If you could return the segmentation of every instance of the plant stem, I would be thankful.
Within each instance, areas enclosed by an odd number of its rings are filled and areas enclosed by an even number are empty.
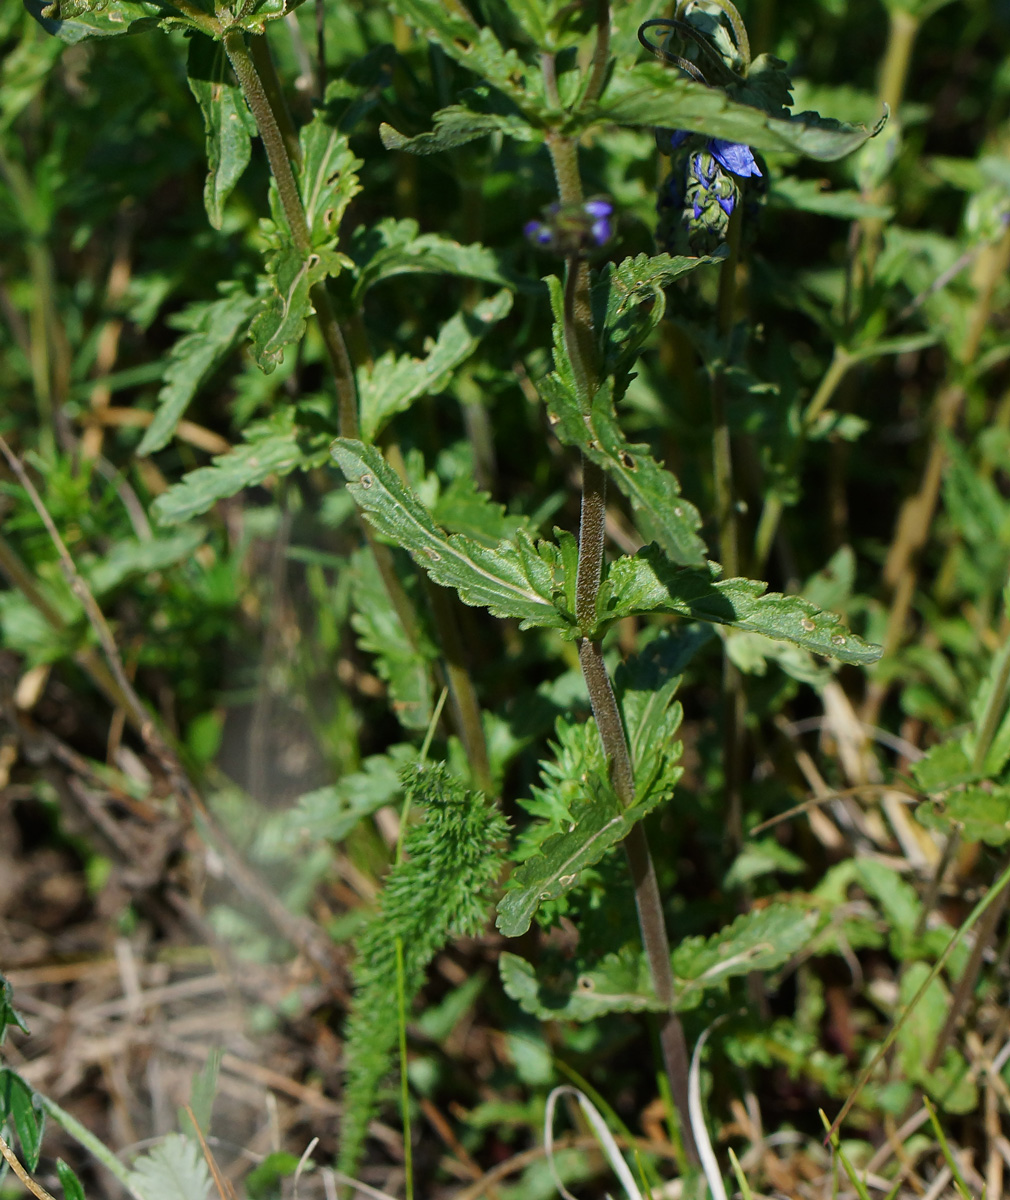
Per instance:
[[[312,241],[286,142],[270,99],[241,31],[232,28],[223,36],[224,47],[257,125],[295,248],[306,257],[312,253]],[[356,387],[353,370],[343,334],[334,312],[325,283],[321,281],[313,286],[310,293],[318,324],[332,367],[338,402],[338,428],[341,436],[354,438],[358,436]],[[269,51],[264,41],[260,52]]]
[[[689,1059],[682,1025],[674,1007],[676,998],[664,912],[655,869],[643,826],[636,822],[623,842],[633,882],[640,929],[654,989],[665,1009],[660,1018],[660,1043],[688,1162],[695,1166],[700,1160],[689,1121],[688,1096]],[[615,792],[623,808],[634,803],[634,769],[621,716],[599,642],[583,637],[579,642],[579,658]],[[584,629],[593,629],[602,574],[606,507],[606,476],[601,468],[584,455],[582,462],[582,490],[576,598],[576,617]],[[590,298],[588,265],[583,257],[574,254],[567,261],[564,310],[564,341],[572,366],[581,405],[587,413],[599,383],[599,368]],[[575,140],[551,130],[547,139],[562,205],[580,203],[583,194]],[[554,77],[554,57],[546,54],[542,60],[545,82],[549,93]]]
[[[252,35],[249,40],[249,51],[275,119],[284,141],[285,148],[290,161],[297,166],[301,165],[302,154],[298,134],[291,117],[269,47],[266,34]]]
[[[106,1167],[132,1196],[142,1200],[139,1193],[133,1188],[130,1171],[102,1141],[93,1134],[74,1117],[55,1102],[43,1094],[35,1092],[35,1100],[50,1117]]]

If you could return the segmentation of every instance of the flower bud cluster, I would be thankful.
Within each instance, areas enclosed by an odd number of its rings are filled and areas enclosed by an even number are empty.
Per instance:
[[[614,205],[607,197],[595,197],[583,202],[567,205],[556,202],[543,210],[543,220],[530,220],[523,229],[526,237],[537,247],[567,256],[601,248],[614,236]]]
[[[659,217],[658,240],[665,248],[679,252],[708,253],[726,240],[729,219],[741,197],[744,180],[763,175],[749,146],[716,138],[707,138],[681,130],[659,129],[656,134],[658,148],[671,157],[671,172],[661,186],[657,203]]]

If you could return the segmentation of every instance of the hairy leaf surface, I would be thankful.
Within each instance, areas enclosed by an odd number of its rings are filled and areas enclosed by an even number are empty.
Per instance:
[[[610,594],[608,599],[601,593],[600,625],[607,626],[617,619],[634,614],[667,612],[760,633],[770,638],[793,643],[805,649],[843,662],[864,665],[877,661],[882,651],[848,631],[837,615],[825,612],[800,597],[766,592],[766,583],[738,578],[720,581],[714,567],[696,568],[674,566],[653,543],[632,556],[623,556],[610,566],[606,580]]]
[[[171,1134],[138,1160],[130,1174],[131,1189],[144,1200],[206,1200],[212,1184],[209,1168],[197,1143],[179,1134]]]
[[[443,326],[433,347],[425,358],[418,359],[408,355],[397,358],[390,352],[368,367],[359,368],[358,387],[361,434],[365,441],[374,441],[392,415],[407,410],[414,401],[424,395],[436,394],[447,386],[453,369],[466,359],[495,324],[506,316],[513,305],[510,291],[502,290],[494,296],[478,303],[470,313],[457,313]]]
[[[446,533],[436,525],[418,497],[400,479],[375,447],[342,437],[333,443],[332,453],[348,481],[348,489],[377,530],[408,550],[435,582],[456,589],[466,604],[487,607],[494,616],[521,618],[523,628],[535,626],[570,629],[574,619],[564,610],[560,560],[555,548],[541,542],[537,548],[527,534],[520,532],[514,541],[502,541],[493,551],[462,535]]]
[[[164,374],[164,385],[158,394],[158,408],[137,449],[137,454],[143,456],[161,449],[168,443],[185,411],[202,383],[224,358],[243,334],[257,306],[256,299],[239,289],[217,300],[193,306],[186,310],[185,317],[189,331],[176,342],[169,354]]]
[[[211,226],[221,230],[225,203],[248,164],[251,153],[251,137],[257,134],[255,121],[235,80],[222,44],[197,33],[190,41],[187,70],[189,86],[197,100],[205,125],[208,174],[204,191],[204,202]]]

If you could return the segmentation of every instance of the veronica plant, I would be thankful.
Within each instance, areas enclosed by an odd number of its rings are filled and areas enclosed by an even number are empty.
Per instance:
[[[666,30],[660,62],[639,62],[639,16],[601,0],[587,25],[559,0],[524,3],[486,22],[443,0],[388,0],[387,7],[474,83],[433,114],[432,130],[409,136],[384,123],[384,147],[414,155],[448,154],[487,137],[542,151],[553,172],[557,198],[541,213],[515,224],[556,269],[540,286],[487,247],[419,233],[410,220],[341,227],[364,178],[343,126],[361,94],[338,79],[299,129],[287,111],[266,38],[295,5],[282,0],[25,0],[45,28],[69,42],[157,28],[190,35],[189,76],[208,131],[207,212],[216,227],[259,135],[271,172],[263,267],[252,287],[232,280],[177,345],[141,454],[164,447],[204,378],[247,334],[259,369],[277,371],[314,320],[330,375],[320,396],[284,403],[245,431],[246,443],[191,473],[158,499],[154,512],[164,525],[188,521],[245,487],[334,462],[360,515],[367,550],[350,565],[359,583],[357,627],[379,658],[405,730],[421,730],[431,716],[432,675],[439,671],[450,689],[463,785],[498,801],[504,770],[493,768],[453,598],[575,647],[592,718],[557,722],[555,750],[527,807],[538,818],[507,851],[514,868],[498,904],[497,928],[511,939],[577,905],[580,890],[622,847],[634,889],[639,934],[614,946],[548,1006],[543,976],[517,955],[501,956],[504,986],[531,1014],[580,1018],[620,1010],[653,1011],[688,1162],[698,1161],[688,1122],[688,1053],[678,1012],[732,973],[772,968],[798,948],[811,930],[809,913],[780,908],[749,914],[719,935],[733,949],[722,972],[700,964],[713,943],[677,960],[643,819],[673,798],[680,771],[678,680],[710,628],[743,630],[845,663],[868,664],[879,653],[814,604],[739,575],[725,492],[717,496],[717,534],[726,570],[709,560],[700,514],[650,447],[627,437],[620,410],[643,345],[692,276],[721,272],[720,295],[732,279],[748,187],[766,178],[757,155],[777,150],[834,160],[864,143],[870,132],[810,113],[792,114],[784,64],[765,55],[752,61],[744,25],[729,0],[682,0],[673,19],[644,26]],[[441,517],[419,454],[405,457],[384,434],[390,422],[460,368],[480,340],[508,314],[514,294],[540,291],[550,303],[552,357],[531,378],[551,433],[580,466],[580,528],[540,538],[536,522],[506,520],[487,495],[469,494],[467,525]],[[655,129],[672,171],[660,192],[660,242],[671,251],[603,261],[621,223],[616,201],[584,184],[581,146],[615,127]],[[493,297],[473,301],[436,334],[425,356],[373,357],[362,348],[365,292],[383,278],[415,271],[456,274],[500,288]],[[453,930],[476,928],[471,904],[462,923],[439,902],[438,849],[421,833],[410,843],[431,859],[398,871],[382,913],[394,913],[402,928],[384,934],[375,925],[359,942],[363,1004],[373,1005],[397,938],[417,934],[416,913],[437,913],[406,965],[405,985],[416,991],[427,964]],[[359,1010],[349,1023],[356,1117],[342,1165],[351,1172],[392,1040]],[[456,781],[436,772],[424,780],[426,806],[465,831],[467,803],[485,811]],[[606,514],[616,495],[638,525],[642,549],[608,558]],[[616,665],[608,636],[629,617],[643,620],[652,638]],[[720,304],[712,346],[713,406],[731,334],[731,304]],[[357,64],[373,91],[388,84],[375,62]],[[488,872],[472,869],[474,904],[489,890]],[[394,770],[378,804],[387,802],[398,788]],[[390,547],[407,552],[421,572],[412,572]],[[411,916],[409,888],[426,890]],[[497,863],[486,835],[479,854]],[[505,827],[488,819],[493,841]]]

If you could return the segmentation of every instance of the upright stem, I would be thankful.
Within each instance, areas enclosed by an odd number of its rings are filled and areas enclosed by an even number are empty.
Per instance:
[[[678,1114],[685,1154],[692,1166],[700,1161],[690,1122],[688,1092],[689,1059],[682,1025],[674,1007],[676,994],[661,895],[644,828],[637,822],[623,841],[633,883],[640,929],[654,989],[665,1010],[661,1016],[660,1041],[670,1088]],[[625,809],[634,802],[634,769],[620,712],[599,641],[583,638],[579,641],[579,658],[616,795]],[[584,455],[575,615],[583,629],[593,629],[602,574],[606,507],[606,476],[601,468]],[[580,401],[587,413],[599,384],[599,366],[591,306],[588,263],[575,254],[567,260],[564,303],[564,338]],[[578,204],[583,195],[575,140],[552,130],[547,139],[562,205]],[[547,94],[556,96],[553,55],[544,55],[542,63]],[[609,17],[609,8],[601,4],[601,11]]]

